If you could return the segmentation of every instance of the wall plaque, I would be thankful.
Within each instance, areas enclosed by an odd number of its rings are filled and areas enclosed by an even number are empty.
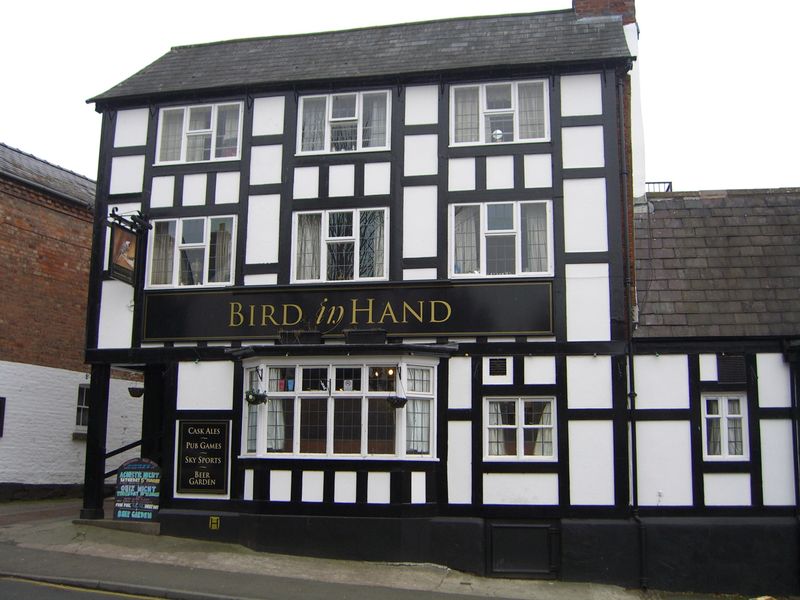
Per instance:
[[[158,511],[161,479],[161,472],[159,466],[153,461],[142,458],[134,458],[123,463],[119,468],[117,474],[114,513],[114,519],[118,520],[141,521],[153,521]]]
[[[178,438],[177,493],[193,494],[226,495],[228,491],[229,435],[230,422],[221,420],[180,420],[178,424]]]

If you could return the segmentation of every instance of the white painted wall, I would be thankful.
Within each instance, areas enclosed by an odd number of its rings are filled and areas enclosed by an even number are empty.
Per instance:
[[[573,116],[596,115],[602,114],[602,80],[600,73],[561,76],[561,116]]]
[[[613,421],[570,421],[568,425],[569,443],[569,462],[570,504],[575,505],[613,505],[615,497],[614,489]]]
[[[333,165],[329,167],[329,188],[328,193],[329,197],[350,197],[354,196],[355,184],[355,166],[351,164],[349,165]]]
[[[386,195],[390,193],[391,169],[391,163],[385,162],[381,163],[368,163],[364,165],[364,196],[375,195]]]
[[[231,204],[238,203],[239,199],[239,191],[240,175],[238,171],[232,172],[223,172],[217,173],[215,183],[215,195],[214,204]]]
[[[140,193],[142,191],[145,159],[144,155],[137,155],[135,156],[124,156],[112,158],[110,182],[110,194]]]
[[[258,274],[254,275],[244,275],[244,285],[247,286],[272,285],[277,285],[277,274]]]
[[[319,197],[319,167],[297,167],[294,171],[293,197],[296,199],[315,198]]]
[[[403,197],[403,258],[430,257],[437,256],[437,213],[438,207],[436,186],[412,186],[404,188]]]
[[[391,496],[390,493],[390,473],[386,472],[369,472],[367,478],[367,502],[370,504],[389,504]]]
[[[639,421],[636,426],[638,490],[640,506],[691,506],[693,501],[692,490],[692,475],[690,425],[688,421]]]
[[[291,493],[292,471],[272,470],[270,472],[270,501],[291,501]]]
[[[232,410],[232,403],[234,363],[226,361],[216,362],[181,362],[178,366],[177,410]]]
[[[449,159],[448,164],[448,191],[465,191],[474,190],[476,186],[475,167],[475,157]]]
[[[268,195],[250,196],[248,204],[247,239],[246,244],[246,264],[252,264],[278,263],[278,257],[280,224],[279,220],[280,204],[280,195]]]
[[[785,408],[791,406],[791,381],[789,365],[784,360],[782,354],[777,353],[759,354],[756,356],[758,380],[759,407],[774,407]]]
[[[0,396],[7,398],[3,434],[0,438],[0,482],[36,484],[77,484],[83,482],[85,462],[85,440],[73,440],[72,435],[75,429],[79,385],[91,383],[86,373],[19,363],[0,361]],[[112,450],[140,439],[142,399],[131,397],[126,388],[138,384],[126,380],[112,379],[110,383],[107,437],[107,449]],[[139,450],[135,449],[106,461],[107,471],[117,467],[124,461],[138,456]]]
[[[454,357],[449,359],[448,394],[448,408],[453,409],[467,409],[472,407],[472,361],[470,357]]]
[[[761,420],[760,427],[762,460],[761,458],[763,493],[763,501],[766,506],[787,506],[794,505],[795,499],[794,480],[795,476],[792,449],[792,429],[790,420],[770,420]]]
[[[250,169],[250,181],[251,185],[257,185],[276,184],[282,181],[282,145],[266,145],[264,146],[254,146],[251,148]]]
[[[285,101],[283,96],[276,96],[274,97],[263,97],[255,99],[253,105],[253,125],[252,132],[254,136],[265,135],[279,135],[283,133],[284,110]]]
[[[562,156],[564,169],[575,168],[591,168],[604,166],[603,126],[586,126],[584,127],[568,127],[562,128]]]
[[[409,86],[405,88],[405,125],[434,124],[438,122],[438,86],[434,85],[428,85],[426,86]]]
[[[567,341],[610,341],[610,305],[608,264],[567,264],[565,268],[566,284]]]
[[[684,409],[689,407],[688,361],[685,355],[652,355],[648,356],[636,356],[634,360],[636,395],[636,407],[640,409]]]
[[[433,268],[428,269],[403,269],[403,280],[436,280],[438,276],[437,269]]]
[[[558,505],[558,475],[549,473],[539,474],[526,474],[486,473],[483,477],[483,504],[512,505]]]
[[[644,196],[646,190],[645,151],[640,76],[640,60],[635,60],[629,73],[631,93],[631,115],[632,163],[631,168],[633,179],[633,195],[637,198]],[[638,57],[638,26],[635,22],[624,26],[625,36],[632,56]]]
[[[357,498],[357,473],[353,472],[336,472],[334,478],[334,503],[355,503]]]
[[[133,286],[117,280],[102,281],[102,286],[98,338],[97,347],[102,349],[109,348],[130,348],[131,344],[133,323]]]
[[[500,189],[513,189],[514,185],[514,160],[512,156],[491,156],[486,158],[486,186],[487,190]]]
[[[699,375],[701,381],[717,381],[718,377],[717,366],[717,354],[699,354]]]
[[[584,408],[588,409],[605,408],[612,408],[613,403],[611,368],[611,358],[607,356],[568,356],[567,361],[567,400],[569,408]]]
[[[322,502],[324,491],[324,471],[302,471],[302,484],[301,498],[303,502]]]
[[[148,108],[141,108],[139,109],[121,110],[116,112],[116,117],[114,143],[115,148],[125,147],[142,146],[146,145],[149,114]]]
[[[182,206],[200,206],[205,205],[206,201],[207,179],[207,174],[190,174],[183,177],[183,185]]]
[[[556,382],[556,366],[554,357],[540,356],[526,356],[524,359],[524,383],[527,385],[554,385]]]
[[[254,469],[245,469],[244,474],[243,500],[253,500],[254,480]]]
[[[450,504],[469,504],[472,500],[472,423],[468,422],[448,422],[448,454],[447,465],[448,499]]]
[[[523,159],[524,179],[524,184],[525,188],[547,188],[552,187],[552,159],[550,154],[537,154],[533,155],[525,155]]]
[[[721,473],[719,474],[704,474],[703,478],[704,484],[704,501],[706,506],[751,506],[751,483],[749,474],[735,474]]]
[[[172,207],[174,202],[175,176],[164,176],[162,177],[154,177],[151,182],[150,208],[155,208]]]
[[[426,503],[427,496],[426,483],[426,473],[417,471],[411,473],[411,504],[422,504]]]
[[[434,175],[438,173],[438,137],[435,135],[411,135],[405,137],[404,166],[404,175],[408,176],[429,175]]]
[[[564,179],[564,235],[566,252],[604,252],[608,250],[607,226],[606,184],[605,178],[595,178],[591,179]]]

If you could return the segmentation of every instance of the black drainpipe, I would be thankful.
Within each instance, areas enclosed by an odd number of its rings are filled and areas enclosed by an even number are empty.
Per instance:
[[[631,215],[629,211],[628,185],[629,179],[625,130],[625,88],[623,78],[627,76],[627,71],[618,73],[617,84],[620,145],[621,168],[620,172],[621,186],[621,196],[624,212],[624,235],[625,273],[624,280],[626,299],[626,348],[628,372],[628,415],[631,431],[630,435],[631,455],[631,499],[632,517],[637,526],[639,563],[639,585],[645,591],[648,586],[647,569],[646,528],[639,515],[635,401],[636,399],[634,369],[633,338],[632,334],[634,325],[632,314],[635,303],[635,296],[631,273],[633,266],[630,256],[631,243],[630,232]]]

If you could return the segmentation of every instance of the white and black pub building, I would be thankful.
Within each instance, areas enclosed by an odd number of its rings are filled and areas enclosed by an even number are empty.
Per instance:
[[[105,398],[111,367],[138,370],[145,378],[142,455],[162,468],[161,532],[233,541],[258,549],[346,558],[433,562],[483,574],[546,577],[695,590],[725,577],[721,589],[740,589],[757,577],[742,571],[742,562],[767,560],[751,549],[769,541],[737,523],[772,526],[784,542],[778,570],[793,560],[793,570],[775,577],[781,591],[798,590],[794,462],[778,463],[762,494],[747,494],[754,480],[730,442],[743,413],[727,398],[716,424],[695,433],[703,393],[731,392],[744,412],[749,388],[697,383],[717,352],[653,348],[634,358],[631,320],[634,295],[628,257],[632,255],[633,192],[630,179],[630,75],[637,36],[631,1],[622,15],[603,14],[605,3],[580,0],[573,10],[452,20],[179,47],[92,101],[103,116],[87,348],[92,378],[84,517],[102,517]],[[782,457],[794,455],[794,401],[780,344],[766,341],[764,354],[748,358],[792,399],[763,435]],[[135,267],[120,270],[110,223],[134,235]],[[687,555],[686,544],[708,537],[709,527],[728,542],[702,559]],[[708,456],[702,436],[721,438],[722,456]],[[689,565],[683,575],[663,564]],[[759,428],[755,409],[744,423]]]

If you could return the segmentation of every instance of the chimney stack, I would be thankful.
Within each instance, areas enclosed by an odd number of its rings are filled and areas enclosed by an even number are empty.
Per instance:
[[[581,17],[621,15],[624,24],[634,23],[636,21],[635,16],[635,4],[634,0],[573,0],[573,8],[576,14]]]

